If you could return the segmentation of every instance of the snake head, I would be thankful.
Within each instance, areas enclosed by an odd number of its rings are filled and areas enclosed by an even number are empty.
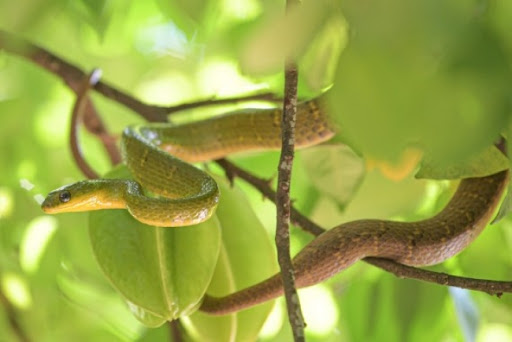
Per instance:
[[[41,205],[44,212],[49,214],[71,212],[75,212],[88,211],[102,209],[106,207],[112,208],[125,207],[117,203],[114,199],[117,191],[111,191],[109,184],[103,180],[86,180],[61,187],[49,193]]]

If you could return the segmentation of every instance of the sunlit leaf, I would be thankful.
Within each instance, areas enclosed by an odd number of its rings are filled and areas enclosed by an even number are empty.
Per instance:
[[[154,323],[154,315],[163,320],[171,320],[194,312],[210,281],[216,264],[220,246],[220,231],[216,218],[194,226],[178,228],[158,228],[145,225],[135,220],[124,210],[92,212],[90,216],[90,233],[93,249],[101,268],[117,290],[130,302],[140,309],[138,318],[147,317]],[[129,178],[126,168],[118,168],[107,177]]]
[[[509,161],[507,157],[494,146],[490,146],[483,151],[461,162],[439,166],[433,159],[424,159],[421,167],[416,176],[417,178],[438,179],[456,179],[472,177],[483,177],[507,169],[509,166]]]
[[[332,15],[326,21],[320,31],[312,41],[300,62],[299,83],[302,79],[305,85],[316,93],[320,90],[324,89],[332,84],[336,71],[337,62],[348,41],[348,29],[347,24],[340,16]]]
[[[282,68],[285,57],[296,58],[300,56],[304,53],[315,36],[325,23],[330,13],[333,13],[331,3],[323,0],[321,1],[305,1],[301,6],[297,6],[286,15],[282,12],[274,13],[268,17],[266,22],[264,23],[250,35],[246,43],[246,47],[241,52],[240,62],[243,73],[251,74],[263,74],[277,71]]]

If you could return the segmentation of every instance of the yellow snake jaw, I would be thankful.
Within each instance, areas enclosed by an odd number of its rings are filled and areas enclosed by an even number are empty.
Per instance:
[[[112,179],[106,180],[100,179],[98,180],[92,180],[82,181],[61,187],[49,193],[41,205],[44,212],[50,214],[69,212],[81,212],[106,209],[122,209],[126,207],[123,197],[123,192],[128,180],[120,180]],[[63,200],[62,194],[66,195],[65,200]]]
[[[485,227],[492,217],[501,199],[509,179],[509,171],[504,171],[486,177],[463,179],[452,199],[440,213],[429,219],[416,222],[398,222],[378,220],[362,220],[345,223],[322,234],[306,246],[293,260],[297,288],[310,286],[323,281],[365,257],[376,257],[387,258],[411,266],[423,266],[441,262],[457,254],[473,241]],[[214,315],[224,315],[251,307],[282,295],[283,291],[281,278],[279,273],[253,286],[223,297],[214,297],[206,295],[200,308],[203,312]]]

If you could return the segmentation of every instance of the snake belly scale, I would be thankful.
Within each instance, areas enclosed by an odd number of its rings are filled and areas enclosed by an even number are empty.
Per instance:
[[[281,145],[280,110],[268,109],[239,111],[199,122],[176,126],[157,124],[127,128],[123,133],[122,144],[124,160],[136,180],[92,180],[75,183],[52,191],[41,205],[45,212],[52,213],[120,208],[127,209],[139,221],[156,226],[186,226],[206,220],[213,214],[219,199],[219,192],[216,183],[208,174],[187,163],[215,159],[240,151],[278,149]],[[458,253],[474,240],[490,220],[506,188],[509,177],[508,170],[484,177],[463,179],[451,200],[443,210],[432,218],[416,222],[399,222],[380,220],[362,220],[345,223],[323,233],[301,250],[293,260],[297,287],[305,287],[319,283],[363,258],[371,256],[391,259],[408,266],[423,266],[441,262]],[[280,296],[283,292],[280,274],[276,274],[264,281],[225,297],[205,296],[199,311],[217,315],[232,313]],[[319,100],[312,100],[298,105],[295,142],[298,148],[310,146],[330,139],[335,133]],[[147,196],[145,190],[158,196]]]

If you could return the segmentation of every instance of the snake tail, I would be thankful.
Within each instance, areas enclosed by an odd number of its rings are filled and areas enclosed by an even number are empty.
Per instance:
[[[462,250],[474,240],[490,221],[505,191],[509,176],[508,171],[503,171],[486,177],[465,179],[461,181],[457,190],[450,201],[441,212],[431,218],[415,222],[399,222],[380,220],[361,220],[345,223],[331,229],[320,235],[297,254],[293,260],[297,288],[307,287],[323,281],[365,257],[377,257],[390,259],[409,266],[424,266],[439,263],[453,256]],[[251,307],[282,295],[283,289],[280,273],[250,287],[223,297],[205,296],[200,310],[209,314],[218,315],[228,314]]]

